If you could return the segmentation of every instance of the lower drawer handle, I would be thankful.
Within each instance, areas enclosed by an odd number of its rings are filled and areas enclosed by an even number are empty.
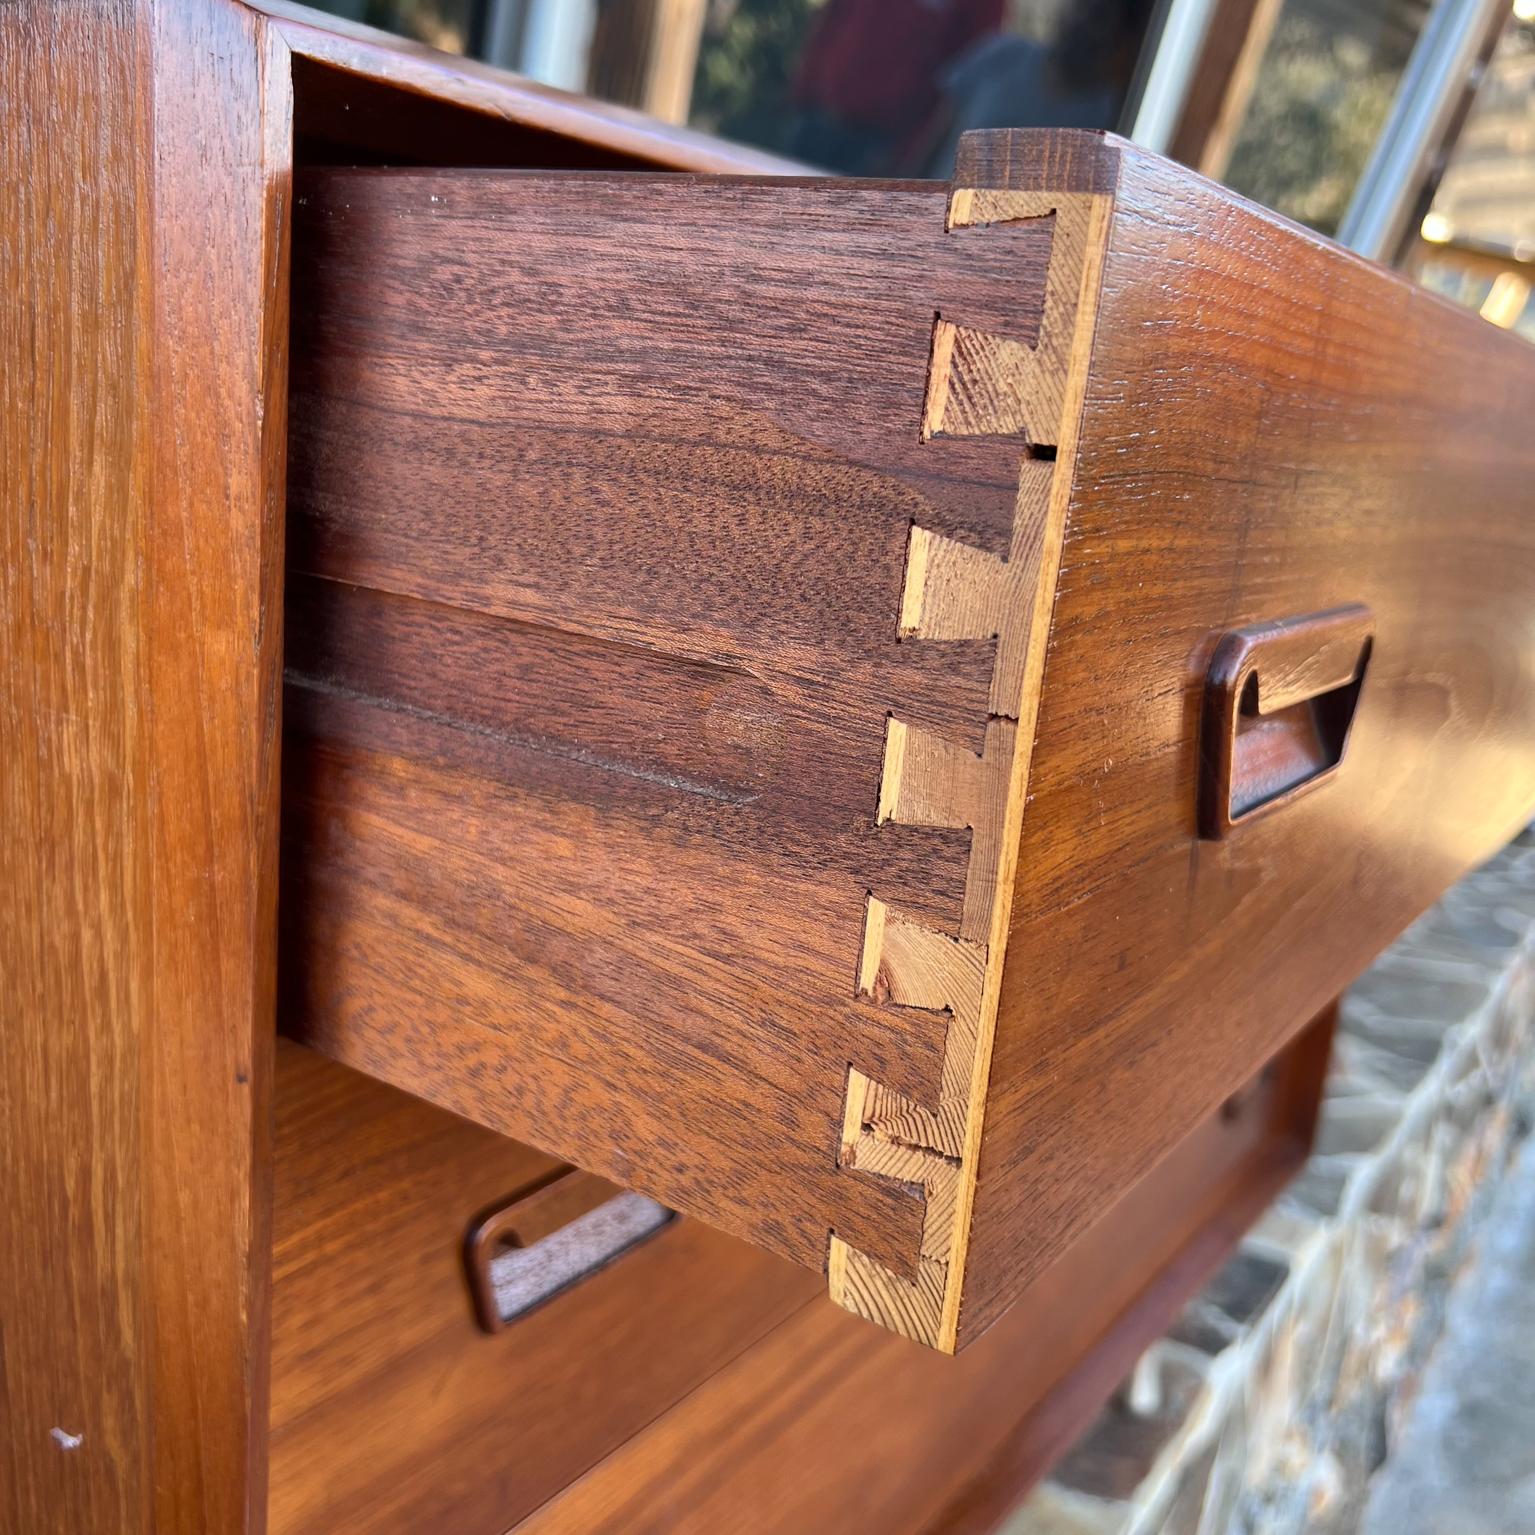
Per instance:
[[[1207,838],[1225,838],[1237,827],[1294,801],[1333,776],[1343,759],[1373,645],[1373,618],[1368,608],[1357,604],[1228,632],[1218,641],[1207,672],[1201,733],[1198,817],[1200,834]]]
[[[533,1190],[478,1216],[471,1225],[465,1239],[466,1270],[478,1324],[487,1332],[495,1332],[599,1270],[672,1221],[674,1212],[645,1196],[621,1190],[599,1178],[575,1169],[565,1169]]]

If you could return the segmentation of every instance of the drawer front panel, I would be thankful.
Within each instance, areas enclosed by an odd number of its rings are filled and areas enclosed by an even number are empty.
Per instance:
[[[365,1528],[373,1535],[448,1527],[465,1535],[498,1535],[811,1298],[819,1287],[813,1276],[689,1221],[676,1222],[492,1335],[478,1327],[465,1272],[464,1239],[479,1212],[529,1187],[553,1188],[561,1164],[288,1042],[278,1053],[271,1435],[271,1530],[277,1535]]]
[[[1036,738],[986,1124],[962,1330],[978,1331],[1001,1312],[1023,1278],[1066,1247],[1107,1195],[1140,1174],[1461,875],[1520,828],[1535,805],[1535,438],[1521,423],[1535,398],[1535,353],[1478,319],[1127,148],[1116,199]],[[1241,631],[1260,688],[1284,705],[1302,695],[1343,700],[1351,726],[1309,762],[1280,771],[1272,807],[1236,819],[1223,836],[1200,835],[1201,754],[1224,638]]]

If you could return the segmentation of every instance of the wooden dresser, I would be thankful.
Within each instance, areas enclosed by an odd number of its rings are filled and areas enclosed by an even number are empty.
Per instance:
[[[172,1532],[954,1532],[991,1530],[1304,1158],[1327,1060],[1334,998],[1376,953],[1535,810],[1535,351],[1475,318],[1126,142],[1077,132],[969,135],[950,184],[835,180],[273,3],[232,0],[41,0],[0,10],[4,739],[1,949],[8,1002],[0,1080],[0,1531]]]

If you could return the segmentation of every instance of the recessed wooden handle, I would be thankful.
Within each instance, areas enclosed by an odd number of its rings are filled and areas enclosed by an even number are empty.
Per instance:
[[[1207,673],[1202,730],[1198,815],[1200,835],[1216,839],[1228,836],[1235,827],[1285,806],[1329,779],[1342,762],[1373,643],[1373,618],[1368,608],[1358,604],[1227,632],[1217,644]]]
[[[668,1223],[674,1214],[651,1198],[621,1190],[600,1178],[576,1169],[566,1169],[533,1190],[476,1217],[465,1238],[465,1266],[477,1319],[483,1331],[494,1332],[608,1264]]]

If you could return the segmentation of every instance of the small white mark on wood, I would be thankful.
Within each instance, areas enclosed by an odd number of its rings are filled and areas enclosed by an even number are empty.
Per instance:
[[[83,1442],[83,1434],[73,1434],[60,1427],[53,1427],[51,1431],[51,1437],[61,1450],[71,1451],[80,1447]]]

